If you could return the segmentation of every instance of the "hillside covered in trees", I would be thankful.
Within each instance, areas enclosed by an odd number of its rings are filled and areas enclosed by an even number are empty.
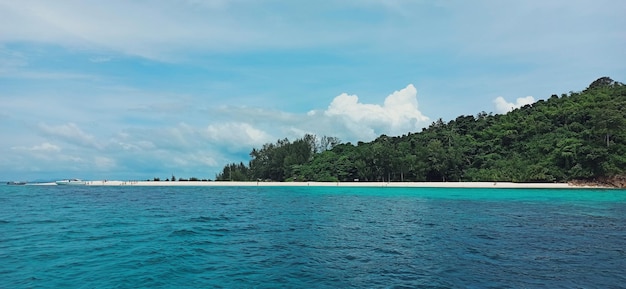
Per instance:
[[[501,115],[495,115],[482,112],[475,116],[460,116],[446,123],[441,118],[417,133],[410,133],[397,137],[382,135],[372,142],[340,143],[337,138],[307,135],[292,142],[285,139],[252,150],[249,164],[229,164],[216,176],[217,180],[253,181],[260,180],[285,181],[499,181],[526,182],[564,182],[574,180],[594,180],[626,175],[626,85],[606,77],[594,81],[586,90],[551,97]]]

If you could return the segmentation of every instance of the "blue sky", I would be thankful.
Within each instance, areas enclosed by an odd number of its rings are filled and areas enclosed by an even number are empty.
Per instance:
[[[475,115],[480,112],[504,113],[511,108],[561,93],[581,90],[598,77],[606,76],[626,82],[626,17],[626,2],[620,0],[488,1],[436,1],[404,0],[316,1],[213,0],[89,1],[0,0],[0,180],[26,180],[68,178],[99,179],[139,179],[177,177],[212,178],[228,162],[248,162],[251,149],[281,138],[297,139],[306,133],[339,137],[343,142],[371,141],[380,134],[397,135],[418,131],[439,118],[449,121],[460,115]]]

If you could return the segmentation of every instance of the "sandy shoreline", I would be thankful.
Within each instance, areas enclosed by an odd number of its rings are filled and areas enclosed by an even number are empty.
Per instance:
[[[543,189],[564,189],[587,188],[606,188],[597,186],[584,186],[565,183],[522,183],[500,182],[247,182],[225,181],[177,181],[173,182],[163,181],[113,181],[98,180],[96,181],[87,181],[86,186],[199,186],[222,187],[322,187],[386,187],[409,188],[519,188],[526,189],[530,188]],[[53,183],[48,183],[51,185],[57,185]]]

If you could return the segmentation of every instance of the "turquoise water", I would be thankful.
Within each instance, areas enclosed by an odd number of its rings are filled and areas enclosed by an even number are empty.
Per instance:
[[[0,288],[507,288],[624,288],[626,267],[626,190],[578,190],[346,188],[142,187],[72,187],[0,186]]]

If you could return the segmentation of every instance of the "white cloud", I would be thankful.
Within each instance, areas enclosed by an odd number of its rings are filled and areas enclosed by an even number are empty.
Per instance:
[[[423,126],[428,122],[429,118],[423,115],[418,109],[417,94],[416,88],[410,83],[407,87],[393,93],[385,98],[383,105],[360,103],[357,95],[350,95],[343,93],[335,98],[324,113],[326,116],[334,118],[340,121],[348,129],[357,135],[369,138],[375,137],[379,134],[383,134],[400,135],[405,133],[414,131]],[[316,114],[309,111],[308,116],[315,116]]]
[[[195,156],[195,160],[199,163],[206,166],[211,167],[216,167],[221,165],[223,164],[220,164],[212,157],[207,153],[203,153]]]
[[[104,63],[109,62],[113,59],[112,57],[102,56],[100,56],[90,57],[89,61],[95,63]]]
[[[499,96],[494,101],[496,113],[503,114],[504,114],[513,110],[514,109],[519,108],[525,105],[534,103],[535,101],[534,97],[530,96],[525,97],[521,98],[517,98],[516,102],[514,103],[507,102],[503,97]]]
[[[45,123],[39,123],[38,128],[43,132],[51,136],[59,138],[72,143],[84,146],[90,146],[96,148],[102,148],[102,145],[99,144],[93,135],[88,134],[81,130],[77,125],[73,123],[69,123],[62,125],[53,126]]]
[[[114,159],[107,157],[99,156],[95,156],[93,162],[95,166],[95,167],[99,170],[105,171],[110,170],[116,167],[116,162]]]
[[[5,1],[0,4],[0,18],[7,23],[14,23],[9,27],[0,26],[0,42],[23,42],[34,41],[64,46],[92,49],[104,54],[111,51],[154,59],[169,60],[181,56],[180,51],[248,51],[252,48],[273,49],[333,46],[367,42],[369,47],[382,46],[400,48],[416,47],[425,42],[416,40],[432,34],[431,29],[424,29],[423,18],[438,19],[422,12],[421,17],[412,17],[417,23],[406,21],[413,12],[419,12],[433,5],[406,1],[369,1],[363,4],[359,1],[327,1],[322,5],[303,5],[297,1],[276,3],[269,1],[152,1],[150,5],[119,0],[91,3],[72,1],[51,4],[47,1],[36,0],[32,1]],[[399,23],[393,29],[376,21],[370,21],[358,12],[369,11],[386,18],[391,23]],[[409,33],[418,33],[423,37],[403,37]],[[258,11],[275,11],[269,14]],[[400,39],[403,45],[396,44]]]
[[[49,142],[44,142],[44,143],[30,147],[22,147],[24,146],[13,147],[12,149],[18,150],[22,150],[36,152],[57,152],[62,151],[60,147],[56,145],[48,143]]]
[[[114,0],[97,2],[68,1],[56,2],[34,0],[30,1],[0,1],[0,19],[13,25],[0,25],[0,43],[21,43],[35,42],[94,51],[98,56],[91,61],[106,61],[110,55],[136,55],[148,58],[172,61],[179,58],[194,59],[189,53],[248,51],[259,49],[289,49],[325,47],[342,48],[359,46],[360,50],[381,51],[387,56],[390,51],[435,52],[456,47],[454,55],[491,57],[496,56],[509,57],[526,62],[536,57],[538,63],[555,60],[597,63],[620,67],[615,55],[623,56],[620,49],[625,41],[620,30],[624,25],[620,12],[624,9],[606,9],[605,7],[625,7],[621,0],[575,1],[518,1],[514,3],[482,0],[472,1],[324,1],[324,5],[304,5],[298,1],[285,1],[278,3],[271,1],[151,1],[149,6],[139,2]],[[604,43],[600,49],[607,54],[598,53],[597,43]],[[258,11],[275,11],[268,14]],[[565,21],[574,19],[585,21]]]
[[[219,145],[228,144],[229,151],[238,150],[247,151],[268,142],[273,142],[280,138],[286,138],[293,140],[307,134],[333,136],[347,142],[369,141],[383,134],[392,135],[400,135],[410,132],[414,132],[427,125],[430,118],[423,115],[419,109],[418,105],[416,88],[411,84],[385,97],[381,104],[365,103],[359,100],[358,96],[344,93],[334,98],[325,110],[310,110],[304,113],[298,114],[247,107],[235,107],[221,108],[210,113],[213,118],[227,115],[232,121],[209,125],[207,129],[207,136],[213,143]]]
[[[22,79],[43,80],[93,80],[97,77],[91,75],[85,74],[72,73],[52,72],[20,71],[22,70],[0,70],[0,76],[8,78]]]
[[[238,122],[230,122],[232,123],[212,124],[207,127],[205,132],[208,139],[212,141],[228,145],[235,148],[250,148],[264,143],[273,141],[273,138],[269,134],[264,131],[254,127],[248,123]]]
[[[195,1],[153,1],[148,5],[123,1],[109,1],[89,4],[78,1],[51,4],[45,1],[4,1],[0,6],[0,17],[7,23],[13,23],[12,28],[0,27],[0,41],[12,42],[33,40],[75,47],[97,49],[104,52],[114,51],[151,58],[165,59],[176,56],[173,52],[181,49],[198,51],[244,49],[252,44],[258,47],[291,47],[323,42],[337,41],[341,39],[337,34],[321,33],[315,30],[320,28],[325,31],[338,28],[313,18],[316,13],[323,9],[305,5],[282,3],[281,10],[286,10],[290,13],[272,13],[270,17],[258,12],[259,7],[266,9],[271,3],[240,1],[213,2],[209,4],[200,4]],[[300,25],[296,27],[288,24],[304,19],[303,23],[312,22],[320,25]],[[308,37],[300,37],[304,32]]]
[[[172,165],[176,167],[185,168],[196,168],[217,167],[221,165],[210,155],[214,154],[204,151],[198,151],[198,152],[179,155],[172,155],[168,161]]]

